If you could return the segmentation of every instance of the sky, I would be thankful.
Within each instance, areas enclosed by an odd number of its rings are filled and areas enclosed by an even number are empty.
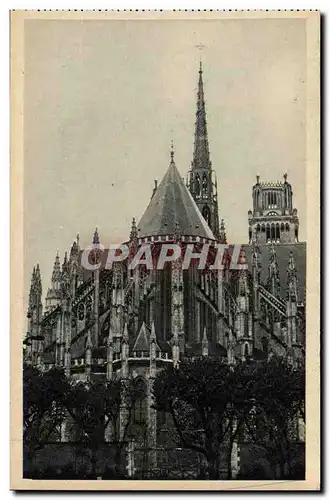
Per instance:
[[[306,239],[306,185],[305,181],[306,141],[306,36],[304,19],[279,19],[111,21],[25,20],[24,97],[24,266],[26,295],[33,266],[39,261],[45,294],[49,285],[56,250],[62,259],[79,232],[81,246],[90,244],[96,225],[103,245],[128,240],[132,217],[139,221],[150,200],[155,178],[160,182],[168,167],[170,144],[174,140],[176,166],[185,178],[192,159],[199,57],[203,60],[205,96],[211,161],[218,178],[219,215],[226,221],[228,243],[246,243],[248,239],[247,211],[252,207],[252,187],[258,173],[261,180],[282,180],[285,171],[293,188],[293,200],[300,219],[300,241]],[[204,44],[202,52],[196,47]]]

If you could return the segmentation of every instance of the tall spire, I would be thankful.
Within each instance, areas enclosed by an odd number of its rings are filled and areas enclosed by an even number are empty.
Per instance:
[[[41,300],[42,291],[42,287],[40,269],[39,264],[38,262],[36,267],[35,274],[35,290],[37,295],[40,299]]]
[[[194,152],[193,157],[192,168],[211,168],[209,150],[206,117],[205,103],[204,99],[203,76],[202,61],[200,61],[199,74],[198,86],[197,99],[197,106],[195,128],[195,133]]]

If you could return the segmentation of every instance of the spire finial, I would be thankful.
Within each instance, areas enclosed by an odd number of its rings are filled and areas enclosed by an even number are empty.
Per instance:
[[[200,54],[199,59],[199,71],[201,74],[203,70],[202,67],[202,52],[205,46],[201,43],[195,46],[199,51]]]
[[[174,143],[172,138],[171,143],[171,147],[170,151],[171,163],[175,162],[174,161]]]

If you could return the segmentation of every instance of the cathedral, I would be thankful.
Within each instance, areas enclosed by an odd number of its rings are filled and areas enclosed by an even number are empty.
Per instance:
[[[219,218],[217,179],[211,163],[207,128],[202,65],[199,66],[197,103],[193,155],[190,169],[184,182],[177,168],[173,146],[170,152],[168,169],[159,185],[155,184],[149,203],[140,221],[133,220],[130,235],[125,243],[132,257],[144,243],[152,245],[154,255],[158,254],[164,242],[178,244],[183,250],[190,244],[197,250],[207,243],[211,249],[220,244],[226,248],[222,269],[213,269],[209,263],[201,270],[195,259],[186,270],[182,265],[182,258],[166,263],[162,270],[141,265],[130,269],[130,256],[126,262],[115,262],[111,269],[85,270],[81,263],[82,250],[78,236],[61,263],[60,256],[56,254],[50,286],[43,303],[41,275],[39,265],[33,269],[28,306],[28,329],[24,342],[24,360],[46,370],[54,366],[64,367],[67,376],[75,380],[93,380],[134,377],[146,390],[145,418],[137,416],[148,429],[149,443],[156,444],[160,424],[151,405],[151,388],[156,372],[170,364],[179,364],[180,360],[200,356],[219,356],[227,358],[229,363],[248,358],[263,359],[275,354],[287,357],[291,363],[302,363],[305,350],[305,274],[306,244],[298,241],[299,223],[297,210],[293,205],[293,190],[285,173],[282,180],[274,182],[264,181],[257,175],[252,191],[252,209],[247,212],[247,242],[240,245],[238,260],[242,268],[231,267],[233,246],[228,244],[224,220]],[[92,241],[96,262],[101,238],[96,229]]]

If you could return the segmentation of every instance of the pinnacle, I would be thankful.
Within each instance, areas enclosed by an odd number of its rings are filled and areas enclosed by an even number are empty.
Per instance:
[[[98,228],[96,227],[93,237],[93,244],[99,245],[98,244],[100,243],[98,231]]]

